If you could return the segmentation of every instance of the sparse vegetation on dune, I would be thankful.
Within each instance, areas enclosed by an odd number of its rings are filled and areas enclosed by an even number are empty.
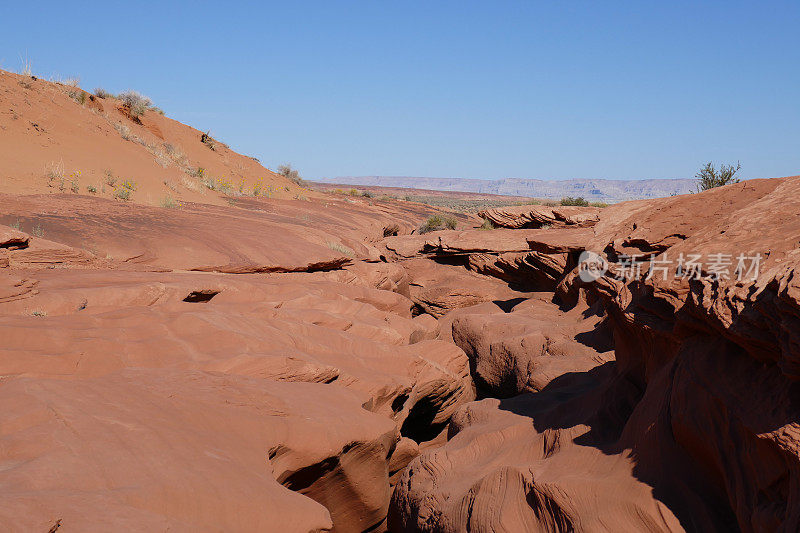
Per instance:
[[[87,94],[85,91],[78,89],[78,90],[69,92],[68,95],[71,98],[81,105],[85,105],[87,98]]]
[[[20,69],[19,74],[29,77],[33,75],[32,70],[32,64],[30,60],[27,56],[20,55],[21,68]]]
[[[114,123],[114,127],[120,135],[124,140],[131,140],[131,132],[128,126],[121,123]]]
[[[216,150],[216,141],[211,136],[209,131],[201,134],[201,142],[205,145],[212,150]]]
[[[115,95],[109,92],[102,88],[96,88],[94,91],[94,95],[101,99],[114,98],[115,98]]]
[[[167,195],[161,199],[160,202],[161,207],[168,208],[176,208],[180,207],[180,203],[178,202],[169,195]]]
[[[307,186],[306,182],[300,175],[298,171],[293,168],[291,164],[287,163],[279,166],[277,170],[277,173],[282,176],[296,184],[303,187]]]
[[[123,103],[123,107],[128,110],[129,114],[134,118],[139,118],[143,116],[147,110],[153,106],[152,101],[147,97],[133,90],[127,90],[118,95],[119,100]]]

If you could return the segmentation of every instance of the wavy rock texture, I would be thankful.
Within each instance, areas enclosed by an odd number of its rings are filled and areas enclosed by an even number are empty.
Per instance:
[[[800,178],[753,180],[693,195],[596,208],[523,206],[486,211],[483,216],[502,228],[412,234],[434,211],[420,204],[302,192],[286,184],[270,199],[244,195],[263,167],[223,146],[210,151],[189,128],[149,112],[122,139],[112,122],[129,120],[111,99],[78,103],[67,96],[73,88],[0,72],[0,89],[10,110],[0,117],[10,174],[0,199],[0,527],[4,531],[453,531],[800,531],[800,249]],[[167,189],[181,195],[181,208],[168,209],[111,199],[114,185],[90,195],[59,193],[57,169],[42,177],[42,161],[55,160],[66,149],[65,165],[83,166],[94,181],[111,161],[143,176],[134,201],[152,205]],[[761,254],[760,272],[741,280],[713,275],[710,256],[735,256]],[[206,164],[208,172],[227,172],[244,180],[238,195],[212,191],[180,166]],[[699,254],[705,263],[696,280],[676,276],[675,263],[649,277],[646,263]],[[585,249],[602,255],[611,269],[594,282],[582,281],[576,266]],[[157,149],[174,138],[187,142],[186,161],[160,164]],[[459,227],[479,226],[480,218],[459,216]],[[269,172],[271,188],[289,182]],[[641,271],[629,267],[632,254],[645,264]]]
[[[46,239],[2,226],[8,266],[0,273],[0,372],[5,410],[0,416],[0,485],[7,496],[0,505],[0,522],[13,530],[48,530],[60,521],[61,527],[75,529],[275,531],[360,531],[383,528],[391,493],[391,481],[426,444],[443,432],[457,407],[475,398],[467,357],[458,346],[434,338],[435,324],[412,316],[407,273],[400,265],[365,263],[389,215],[366,206],[325,212],[322,205],[306,209],[332,217],[322,229],[296,212],[297,204],[264,203],[272,212],[196,205],[177,211],[126,206],[97,198],[6,197],[4,218],[20,218],[23,226],[43,224]],[[347,271],[332,263],[326,272],[307,267],[310,258],[336,257],[333,248],[318,243],[334,238],[354,244]],[[216,272],[197,272],[213,264],[245,265]],[[278,248],[265,247],[260,239],[289,239]],[[283,264],[287,273],[268,274],[268,264]]]
[[[482,218],[491,222],[494,226],[504,228],[536,228],[556,226],[574,226],[585,227],[592,226],[599,221],[600,208],[592,207],[565,206],[551,207],[540,205],[522,205],[488,209],[479,213]]]
[[[389,516],[392,531],[607,531],[794,531],[800,527],[800,433],[798,405],[798,343],[800,294],[796,276],[800,222],[793,214],[799,210],[800,177],[779,180],[754,180],[691,196],[623,204],[605,209],[585,248],[603,253],[611,263],[611,272],[594,283],[583,283],[572,271],[563,273],[556,294],[562,310],[535,309],[534,317],[525,317],[522,306],[508,314],[463,311],[451,322],[453,340],[467,351],[480,394],[513,398],[467,404],[454,415],[448,444],[415,458],[396,485]],[[648,278],[646,267],[635,280],[617,281],[625,254],[660,260],[682,254],[762,254],[760,274],[753,280],[718,279],[706,268],[699,279],[673,278],[674,264],[665,281],[660,274]],[[564,367],[551,367],[553,345],[559,345]]]

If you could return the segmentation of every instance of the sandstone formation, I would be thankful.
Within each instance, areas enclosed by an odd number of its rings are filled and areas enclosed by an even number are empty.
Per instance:
[[[572,226],[585,227],[594,225],[599,219],[600,208],[592,207],[564,206],[550,207],[542,205],[524,205],[498,208],[481,211],[479,215],[497,227],[512,228],[538,228],[556,226]]]
[[[534,318],[518,319],[523,307],[506,315],[463,314],[452,323],[453,339],[467,351],[480,394],[505,397],[531,390],[508,400],[486,400],[465,406],[453,417],[447,444],[414,460],[397,483],[388,524],[395,531],[645,530],[650,531],[792,531],[800,527],[798,457],[796,342],[798,299],[793,293],[800,229],[795,216],[774,218],[777,211],[795,212],[800,177],[780,180],[755,180],[692,196],[618,205],[605,209],[586,249],[601,251],[612,264],[609,274],[590,284],[565,271],[560,294],[573,296],[569,302],[557,300],[571,312],[538,310]],[[735,258],[727,280],[704,268],[698,279],[674,278],[675,266],[648,278],[647,267],[628,280],[613,279],[629,266],[623,256],[633,253],[659,261],[682,254],[761,254],[760,275],[738,281],[734,276]],[[568,354],[563,368],[553,367],[554,354]]]
[[[270,531],[278,532],[797,531],[800,527],[800,285],[796,272],[800,259],[800,177],[743,182],[693,195],[629,202],[603,208],[521,206],[482,213],[500,229],[478,229],[480,218],[461,215],[459,229],[416,234],[415,229],[438,210],[412,202],[303,192],[296,184],[269,174],[282,193],[271,197],[211,189],[182,196],[180,205],[53,189],[31,173],[31,158],[55,155],[61,141],[87,166],[98,155],[80,143],[109,149],[115,160],[147,175],[141,192],[160,193],[145,138],[189,135],[192,129],[150,114],[132,129],[145,144],[118,136],[110,122],[129,119],[110,101],[76,102],[63,86],[0,72],[0,86],[17,118],[0,115],[0,126],[14,138],[7,146],[24,154],[17,178],[0,186],[0,528],[4,531]],[[201,144],[190,156],[225,169],[248,170],[237,153]],[[593,252],[602,270],[587,278],[581,253]]]

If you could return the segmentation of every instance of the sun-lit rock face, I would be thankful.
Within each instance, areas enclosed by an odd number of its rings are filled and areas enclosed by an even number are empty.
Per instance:
[[[508,399],[483,401],[462,407],[452,419],[449,443],[414,460],[398,482],[388,516],[391,531],[645,530],[649,531],[694,530],[792,531],[800,527],[798,505],[800,431],[797,408],[800,298],[796,280],[800,220],[792,214],[800,211],[800,177],[777,180],[755,180],[691,196],[628,203],[604,209],[585,246],[608,259],[610,272],[591,283],[568,271],[560,281],[555,300],[562,308],[519,305],[510,314],[461,313],[452,323],[452,339],[467,351],[479,394]],[[648,277],[650,261],[659,266],[692,253],[706,259],[697,279],[674,276],[678,261]],[[736,279],[737,255],[760,256],[759,270]],[[630,258],[637,254],[646,268],[630,277]],[[718,255],[733,257],[726,280]]]
[[[9,168],[20,176],[0,184],[0,527],[4,531],[439,531],[795,531],[800,529],[800,336],[800,286],[796,272],[800,255],[800,177],[749,181],[694,195],[625,203],[605,208],[514,206],[481,213],[497,230],[476,216],[456,215],[458,229],[417,234],[417,228],[437,211],[412,202],[309,192],[307,197],[294,185],[273,196],[187,189],[179,205],[158,204],[159,195],[177,185],[153,173],[155,138],[190,140],[193,130],[158,116],[140,120],[124,139],[109,120],[130,120],[109,101],[74,101],[62,86],[0,72],[0,88],[20,120],[0,113]],[[103,192],[60,190],[58,177],[31,174],[60,147],[71,150],[69,164],[103,165],[106,150],[131,172],[146,172],[133,201]],[[206,161],[210,171],[253,170],[255,163],[221,145],[217,151],[196,138],[185,156]],[[596,270],[584,270],[589,252]]]

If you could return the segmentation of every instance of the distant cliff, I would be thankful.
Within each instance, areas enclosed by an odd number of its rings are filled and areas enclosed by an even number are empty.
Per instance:
[[[618,202],[626,200],[665,197],[689,193],[696,188],[696,179],[654,179],[632,180],[589,179],[547,180],[512,178],[489,180],[466,178],[440,178],[389,176],[343,176],[332,178],[320,178],[315,181],[330,183],[342,183],[367,186],[401,187],[433,190],[469,192],[489,194],[558,199],[568,196],[581,196],[590,201]]]

